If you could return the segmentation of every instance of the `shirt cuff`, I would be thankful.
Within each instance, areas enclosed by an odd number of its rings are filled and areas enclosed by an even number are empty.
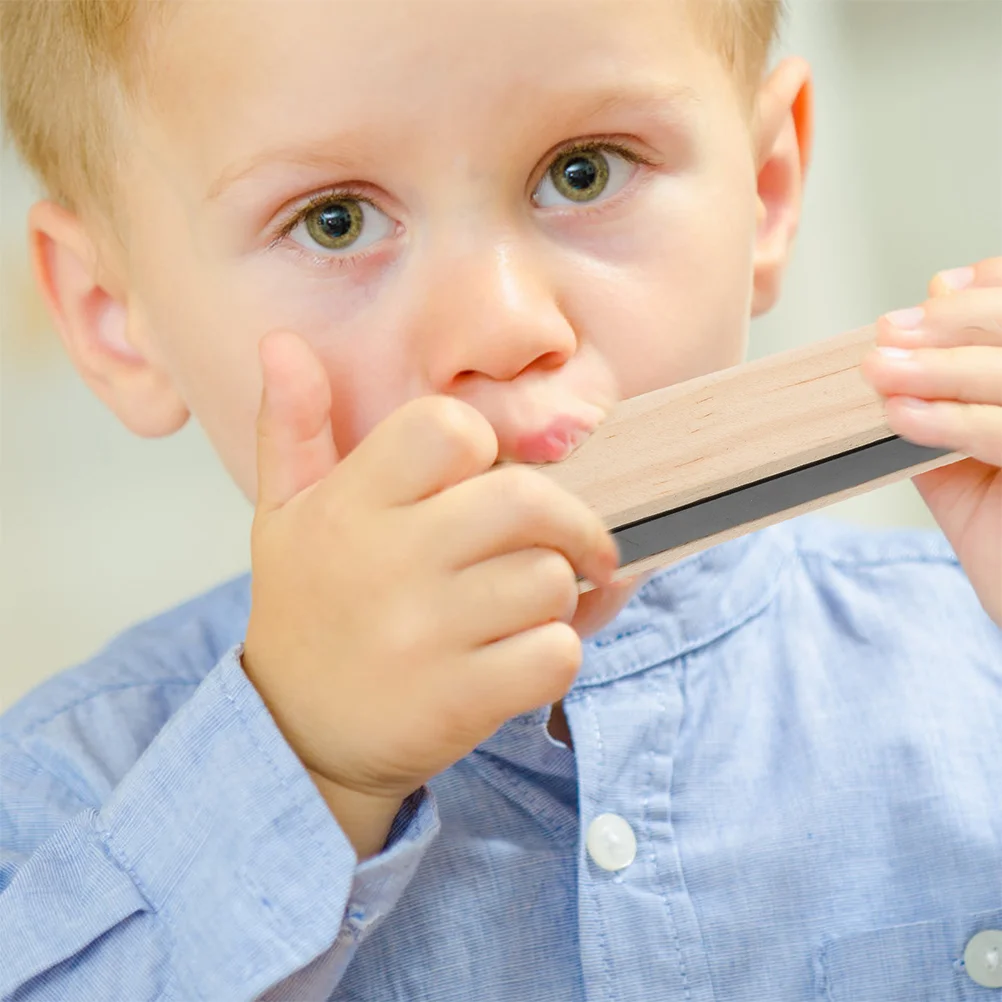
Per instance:
[[[351,951],[396,904],[440,826],[432,794],[422,790],[401,807],[383,852],[359,865],[354,851],[303,766],[282,735],[241,666],[242,645],[232,647],[198,687],[190,700],[171,718],[107,802],[97,819],[109,850],[167,926],[175,944],[174,958],[185,997],[212,999],[258,993],[289,976],[331,948]],[[343,971],[347,957],[334,966]]]

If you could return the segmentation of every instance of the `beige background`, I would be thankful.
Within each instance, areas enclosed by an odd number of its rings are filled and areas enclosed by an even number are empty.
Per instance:
[[[783,48],[810,57],[816,72],[818,121],[816,148],[799,248],[781,308],[753,328],[752,358],[873,321],[881,312],[919,302],[934,271],[1002,253],[1002,0],[795,0]],[[250,509],[219,468],[194,424],[170,440],[139,441],[117,425],[74,377],[34,297],[24,259],[24,214],[36,192],[8,149],[0,165],[0,333],[0,708],[48,675],[87,656],[122,628],[247,568]],[[827,509],[832,516],[867,524],[930,526],[934,524],[909,482]]]

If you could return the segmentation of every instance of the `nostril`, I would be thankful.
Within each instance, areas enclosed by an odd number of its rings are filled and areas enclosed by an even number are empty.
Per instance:
[[[551,351],[545,353],[535,360],[528,368],[534,368],[546,370],[558,369],[566,363],[567,358],[564,353],[557,351]]]

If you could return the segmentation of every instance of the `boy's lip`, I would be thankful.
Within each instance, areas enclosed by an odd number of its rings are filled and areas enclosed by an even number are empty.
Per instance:
[[[581,418],[568,415],[561,415],[551,421],[541,429],[521,434],[516,437],[509,453],[510,458],[518,462],[531,463],[547,463],[558,462],[566,458],[589,437],[597,424]]]

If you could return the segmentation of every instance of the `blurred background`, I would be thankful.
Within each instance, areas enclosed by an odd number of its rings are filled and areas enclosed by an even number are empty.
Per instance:
[[[871,322],[886,311],[919,303],[934,272],[1002,253],[1002,0],[793,0],[780,51],[804,54],[815,66],[817,118],[816,142],[799,245],[780,308],[752,328],[751,357],[762,356]],[[26,210],[38,193],[9,148],[4,150],[0,174],[0,710],[51,673],[87,657],[123,628],[247,569],[250,507],[223,473],[194,423],[172,439],[138,440],[116,423],[74,375],[36,298],[27,267],[24,237]],[[866,525],[935,527],[918,494],[907,481],[825,509],[831,517]]]

